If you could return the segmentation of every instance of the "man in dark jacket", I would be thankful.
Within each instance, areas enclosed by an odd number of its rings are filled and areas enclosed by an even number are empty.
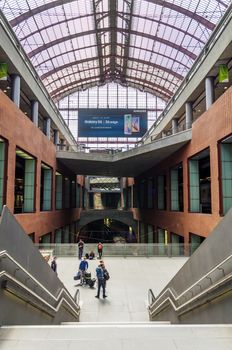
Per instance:
[[[97,295],[94,297],[99,298],[100,296],[100,290],[102,287],[103,293],[103,298],[106,298],[107,297],[105,293],[105,281],[103,269],[101,265],[100,263],[96,269],[96,274],[98,282],[98,288]]]
[[[79,266],[79,270],[81,274],[80,279],[80,284],[82,285],[84,281],[84,276],[85,272],[88,268],[88,263],[86,259],[86,258],[87,257],[83,258],[82,259]]]

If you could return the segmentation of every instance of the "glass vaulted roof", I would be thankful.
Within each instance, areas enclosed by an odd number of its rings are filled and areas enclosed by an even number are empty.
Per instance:
[[[56,101],[76,91],[113,81],[125,86],[129,86],[153,93],[166,101],[170,99],[183,79],[204,46],[211,33],[231,2],[231,0],[87,0],[0,0],[1,9],[10,23],[50,94]]]

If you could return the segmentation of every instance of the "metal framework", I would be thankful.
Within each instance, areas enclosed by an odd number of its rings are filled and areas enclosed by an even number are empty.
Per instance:
[[[1,0],[1,9],[9,21],[48,90],[53,98],[58,101],[68,94],[95,86],[99,86],[113,81],[125,86],[131,86],[154,94],[167,101],[171,98],[204,46],[217,23],[231,3],[231,0],[84,0]]]

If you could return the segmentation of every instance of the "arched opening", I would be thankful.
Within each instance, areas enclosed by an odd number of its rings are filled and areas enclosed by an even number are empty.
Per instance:
[[[116,220],[108,218],[103,219],[94,221],[82,227],[79,232],[79,236],[87,243],[95,243],[100,241],[104,243],[136,243],[137,241],[136,235],[132,227],[127,225],[126,224]]]

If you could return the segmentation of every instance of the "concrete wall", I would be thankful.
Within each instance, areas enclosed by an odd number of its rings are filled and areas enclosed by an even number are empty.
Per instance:
[[[67,176],[76,176],[56,162],[56,149],[54,145],[32,122],[22,111],[18,109],[12,101],[0,90],[0,136],[4,137],[8,143],[7,183],[6,184],[7,189],[6,196],[6,204],[13,213],[14,207],[14,197],[16,148],[17,146],[37,159],[36,184],[37,182],[36,191],[35,213],[25,214],[19,214],[15,215],[18,221],[27,233],[35,232],[35,237],[37,243],[41,235],[51,232],[54,234],[54,230],[78,220],[80,215],[80,209],[60,210],[55,212],[55,171],[57,170]],[[53,193],[52,206],[53,210],[48,212],[40,212],[40,188],[41,162],[50,166],[53,170]],[[78,176],[78,182],[83,183],[83,177]]]

